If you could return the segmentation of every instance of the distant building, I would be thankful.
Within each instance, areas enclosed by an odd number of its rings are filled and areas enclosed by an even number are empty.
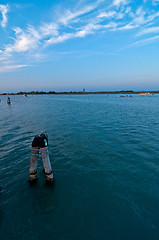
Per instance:
[[[83,90],[83,93],[85,93],[85,87]]]

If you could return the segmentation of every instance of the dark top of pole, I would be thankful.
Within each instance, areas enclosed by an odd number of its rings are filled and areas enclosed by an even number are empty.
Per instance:
[[[43,148],[48,146],[48,139],[47,134],[42,133],[40,136],[35,136],[32,143],[32,147]]]

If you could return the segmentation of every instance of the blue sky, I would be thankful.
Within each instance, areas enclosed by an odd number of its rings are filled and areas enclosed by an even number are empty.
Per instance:
[[[30,0],[24,1],[16,0],[14,1],[0,1],[0,92],[8,91],[33,90],[45,90],[66,91],[81,90],[85,87],[87,91],[104,90],[124,90],[128,89],[137,90],[159,90],[159,0],[141,0],[137,1],[127,0],[101,0],[91,1],[81,0],[77,1],[67,0],[52,1]]]

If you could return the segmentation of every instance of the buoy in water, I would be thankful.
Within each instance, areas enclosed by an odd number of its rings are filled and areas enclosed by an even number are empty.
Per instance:
[[[10,104],[11,104],[10,97],[7,98],[7,103]]]
[[[49,182],[53,182],[54,178],[53,179],[53,174],[51,165],[49,156],[48,147],[48,138],[46,134],[42,134],[39,136],[35,136],[35,137],[32,143],[32,150],[31,154],[30,167],[29,171],[30,175],[30,181],[33,182],[37,180],[37,170],[38,160],[39,152],[41,152],[42,159],[43,163],[44,172],[46,177],[46,180]]]

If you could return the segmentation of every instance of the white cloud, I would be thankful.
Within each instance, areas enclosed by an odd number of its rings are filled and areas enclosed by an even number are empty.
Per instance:
[[[78,19],[76,18],[83,16],[81,15],[87,14],[96,9],[102,1],[98,1],[90,5],[88,5],[83,8],[73,12],[69,10],[65,11],[65,13],[63,15],[58,21],[63,24],[66,25],[68,24],[75,19]]]
[[[144,11],[142,7],[139,7],[136,11],[136,13],[134,17],[133,22],[138,25],[140,25],[144,23],[145,23],[145,19],[146,11]]]
[[[124,5],[128,3],[128,0],[114,0],[113,3],[113,5],[118,6],[120,6],[121,4],[125,4]]]
[[[61,26],[66,26],[70,28],[69,24],[73,23],[79,17],[85,14],[89,13],[98,7],[98,5],[103,1],[97,1],[96,3],[86,6],[85,7],[74,12],[72,12],[69,10],[65,11],[65,12],[62,17],[58,18],[56,23],[53,22],[44,24],[37,29],[36,29],[32,26],[28,26],[26,30],[23,30],[18,27],[13,29],[15,33],[14,43],[13,44],[9,44],[5,46],[5,53],[10,53],[17,52],[17,53],[30,51],[36,48],[41,44],[45,46],[49,44],[61,43],[71,38],[83,36],[87,35],[86,31],[88,32],[89,30],[84,30],[77,32],[76,28],[74,33],[63,32],[60,36],[58,31]],[[87,29],[87,24],[86,27]]]
[[[131,7],[127,7],[125,11],[126,15],[128,13],[131,13]]]
[[[157,11],[157,12],[152,14],[147,17],[147,22],[150,22],[156,18],[159,17],[159,11]]]
[[[137,35],[137,36],[146,35],[144,34],[158,33],[159,31],[159,26],[155,26],[147,28],[146,28],[140,31]]]
[[[50,39],[46,41],[46,45],[45,46],[49,45],[50,44],[54,44],[61,43],[71,38],[72,34],[68,33],[66,33],[62,35],[57,37],[50,38]]]
[[[115,16],[116,15],[116,11],[110,11],[106,12],[101,12],[98,16],[98,18],[111,18]]]
[[[144,25],[148,23],[149,23],[153,24],[153,20],[158,17],[159,17],[159,13],[158,11],[154,13],[153,11],[152,15],[149,11],[145,10],[144,11],[142,7],[141,7],[139,7],[136,12],[136,13],[131,12],[130,15],[132,19],[131,24],[135,25],[137,27],[143,26]]]
[[[59,27],[58,24],[54,23],[46,23],[41,26],[39,31],[42,36],[45,37],[49,36],[50,35],[58,36],[58,31]]]
[[[141,40],[138,41],[133,44],[132,46],[141,46],[146,45],[153,42],[157,40],[159,40],[159,35],[156,35],[156,36]]]
[[[116,19],[120,19],[124,18],[125,14],[120,12],[118,14],[117,12]]]
[[[4,57],[0,57],[0,61],[6,60],[6,58]]]
[[[0,23],[3,28],[5,28],[7,23],[7,15],[9,8],[9,6],[8,5],[4,5],[0,4],[0,12],[2,16],[2,21]]]
[[[16,36],[14,44],[12,44],[6,45],[5,50],[6,54],[7,53],[18,52],[16,53],[24,52],[28,51],[37,47],[40,43],[39,41],[41,37],[39,33],[39,32],[36,31],[32,26],[28,26],[27,30],[25,33],[22,29],[18,28],[13,29],[15,33]]]
[[[159,0],[152,0],[153,5],[155,5],[159,4]]]
[[[54,44],[61,43],[69,39],[76,38],[80,38],[78,37],[82,38],[89,34],[92,34],[94,29],[100,28],[99,27],[99,26],[95,24],[89,24],[79,30],[75,31],[77,32],[70,33],[66,33],[57,37],[50,38],[46,43],[46,47],[47,46],[51,44]]]
[[[6,65],[8,66],[4,66],[0,67],[0,73],[5,72],[7,72],[12,71],[17,69],[27,67],[32,65]]]
[[[136,26],[131,24],[130,22],[129,24],[127,24],[123,26],[116,28],[112,29],[112,31],[117,31],[130,30],[136,28]]]
[[[53,21],[46,23],[44,23],[37,27],[32,26],[28,25],[26,29],[22,29],[18,27],[13,28],[14,34],[13,43],[5,45],[0,53],[3,54],[13,55],[15,53],[22,53],[29,52],[30,56],[33,55],[41,56],[40,50],[49,45],[54,44],[62,43],[70,39],[75,38],[83,38],[91,34],[96,34],[97,32],[114,31],[126,31],[137,28],[139,29],[138,35],[146,34],[149,30],[149,33],[154,33],[158,32],[158,28],[153,26],[153,20],[159,16],[159,11],[152,11],[147,9],[142,6],[133,11],[130,5],[127,5],[132,2],[129,0],[114,0],[113,4],[109,4],[109,6],[103,7],[106,1],[102,0],[98,0],[92,4],[73,10],[68,10],[64,11],[64,14],[59,15],[54,23]],[[152,24],[152,28],[145,28],[144,30],[140,30],[141,26],[143,28],[146,23]]]
[[[33,26],[29,25],[26,30],[22,30],[22,29],[18,27],[13,29],[13,30],[15,33],[15,38],[13,38],[14,42],[13,44],[9,44],[5,46],[5,53],[10,53],[17,52],[17,53],[30,51],[37,48],[40,44],[41,45],[44,40],[49,37],[50,40],[50,36],[58,37],[58,25],[53,23],[48,23],[50,24],[43,24],[40,28],[36,30]]]

